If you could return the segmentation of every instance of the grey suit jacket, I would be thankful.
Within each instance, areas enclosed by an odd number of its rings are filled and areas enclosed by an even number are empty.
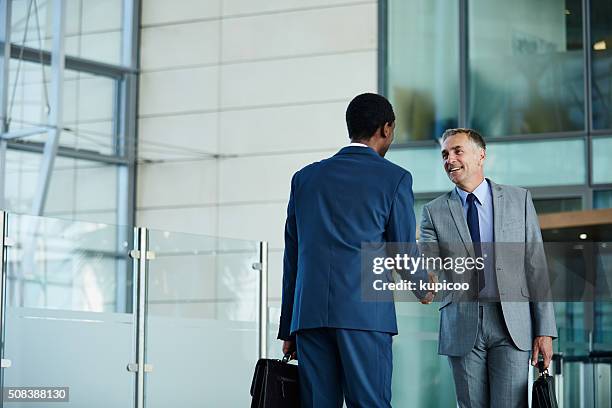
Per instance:
[[[490,179],[493,201],[495,245],[501,247],[505,243],[541,243],[534,245],[523,245],[524,251],[506,251],[503,247],[495,252],[495,269],[505,324],[516,347],[522,350],[531,350],[534,336],[546,336],[557,337],[557,332],[552,302],[529,301],[529,283],[536,270],[546,270],[546,262],[538,220],[529,191],[522,188],[494,184]],[[436,242],[440,257],[474,256],[473,248],[459,193],[454,190],[437,198],[425,205],[423,209],[419,242]],[[455,292],[444,296],[440,305],[439,354],[453,356],[463,356],[470,352],[475,343],[478,327],[478,303],[474,301],[468,302],[458,301],[459,294]],[[452,273],[450,277],[454,276],[460,280],[459,275]],[[525,299],[521,301],[521,294]]]

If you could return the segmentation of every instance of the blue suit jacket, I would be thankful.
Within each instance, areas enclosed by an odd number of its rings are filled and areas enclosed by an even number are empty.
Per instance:
[[[378,331],[397,334],[395,309],[393,301],[381,302],[363,301],[361,286],[361,242],[415,242],[416,225],[413,207],[412,178],[409,172],[383,158],[369,147],[350,146],[342,149],[333,157],[308,165],[293,175],[286,221],[282,305],[278,339],[293,340],[293,335],[297,330],[324,327]]]

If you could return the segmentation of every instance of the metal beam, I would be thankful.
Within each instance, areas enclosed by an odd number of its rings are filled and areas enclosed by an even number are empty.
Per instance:
[[[116,78],[120,78],[126,73],[138,74],[135,70],[129,67],[125,67],[101,62],[92,61],[78,57],[72,56],[65,56],[65,63],[66,69],[85,72],[92,74]],[[41,50],[30,47],[18,45],[14,43],[10,45],[10,54],[13,59],[21,59],[28,62],[32,62],[38,64],[42,63],[50,66],[52,58],[52,52],[45,50]],[[4,47],[4,42],[1,43]]]
[[[388,73],[387,69],[388,57],[388,0],[379,0],[377,14],[378,22],[378,65],[378,94],[389,96],[387,93],[387,87]]]
[[[34,135],[45,133],[50,130],[49,126],[36,126],[34,127],[30,127],[13,131],[8,131],[5,133],[0,134],[1,139],[4,140],[18,139]]]
[[[78,149],[71,148],[63,146],[59,146],[58,149],[57,156],[84,160],[109,164],[121,164],[125,165],[128,164],[127,160],[121,157],[104,155],[95,151]],[[8,148],[11,150],[15,150],[34,153],[42,153],[44,150],[44,143],[39,142],[8,141]]]
[[[8,133],[8,103],[10,57],[11,53],[10,46],[11,22],[11,4],[12,0],[0,0],[0,40],[3,44],[0,48],[0,134]],[[4,140],[0,140],[0,209],[5,208],[5,187],[7,142]]]
[[[37,215],[43,215],[45,203],[49,188],[55,158],[57,154],[62,125],[63,95],[65,60],[65,51],[64,44],[66,0],[55,0],[53,3],[53,33],[51,63],[51,96],[50,101],[49,124],[52,128],[49,132],[45,144],[37,188],[32,205],[32,214]]]

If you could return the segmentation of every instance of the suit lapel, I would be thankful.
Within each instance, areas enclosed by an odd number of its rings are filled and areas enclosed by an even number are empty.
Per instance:
[[[447,201],[451,214],[456,226],[460,236],[470,256],[474,257],[474,252],[472,244],[471,238],[465,217],[463,213],[462,203],[458,193],[455,189],[453,189],[450,196]]]
[[[493,201],[494,234],[493,241],[502,242],[503,240],[502,236],[503,214],[504,203],[503,198],[503,189],[498,185],[491,181],[492,180],[487,179],[491,185],[491,189]]]

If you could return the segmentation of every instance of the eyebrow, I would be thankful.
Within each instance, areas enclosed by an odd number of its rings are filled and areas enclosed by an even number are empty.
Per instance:
[[[462,148],[464,146],[460,144],[459,145],[455,145],[449,148],[451,149],[448,150],[453,150],[458,148]],[[449,151],[446,149],[442,149],[441,152],[443,153]]]

